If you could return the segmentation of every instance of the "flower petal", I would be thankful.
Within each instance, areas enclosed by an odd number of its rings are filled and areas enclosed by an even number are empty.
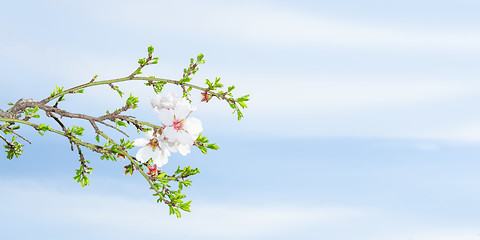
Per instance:
[[[167,144],[168,148],[171,152],[178,152],[178,142],[168,142]]]
[[[145,138],[137,138],[139,139],[135,139],[133,143],[134,146],[137,147],[142,147],[146,146],[149,142],[149,139]]]
[[[153,131],[151,130],[145,133],[146,139],[148,139],[149,140],[154,138],[153,133]]]
[[[161,97],[158,95],[154,96],[156,97],[150,98],[150,102],[153,109],[158,112],[162,107],[161,106]]]
[[[186,156],[189,152],[190,154],[190,145],[185,145],[179,144],[178,146],[178,150],[181,155]]]
[[[184,123],[184,128],[193,139],[196,140],[199,135],[203,130],[201,122],[199,119],[191,117],[190,117],[186,119]]]
[[[180,98],[176,103],[174,109],[174,113],[177,120],[180,119],[185,119],[193,110],[190,104],[185,98]]]
[[[177,140],[178,140],[180,144],[187,145],[193,145],[194,140],[192,138],[187,132],[183,131],[179,131],[177,134]]]
[[[163,149],[161,150],[157,150],[160,154],[155,158],[153,160],[154,164],[157,164],[158,167],[160,167],[168,163],[168,156],[170,156],[170,151],[169,153],[168,149]]]
[[[173,142],[177,141],[178,137],[178,131],[173,128],[174,127],[167,127],[163,129],[163,131],[162,136],[167,139],[168,142]]]
[[[158,117],[162,123],[162,124],[166,126],[170,126],[173,124],[174,118],[174,112],[172,109],[168,109],[162,108],[158,113]]]
[[[136,159],[142,163],[146,163],[150,158],[156,158],[156,156],[155,152],[153,152],[151,147],[147,146],[140,149],[139,150],[136,155]]]
[[[173,92],[168,93],[168,94],[161,97],[159,102],[160,102],[161,107],[166,108],[172,108],[174,107],[175,101],[173,101],[177,98]]]

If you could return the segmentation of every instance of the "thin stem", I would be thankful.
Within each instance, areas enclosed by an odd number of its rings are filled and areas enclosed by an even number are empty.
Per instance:
[[[92,150],[98,152],[99,150],[97,149],[102,149],[103,147],[98,145],[84,142],[78,138],[74,136],[69,135],[64,132],[54,129],[50,128],[48,131],[55,133],[59,135],[64,136],[70,139],[71,136],[72,141],[76,143],[86,147]],[[0,121],[5,122],[15,122],[30,126],[37,130],[39,129],[39,125],[34,124],[24,120],[7,118],[0,118]]]
[[[90,82],[88,83],[73,87],[62,92],[46,98],[40,101],[45,104],[57,98],[70,93],[75,93],[76,91],[90,87],[101,85],[106,85],[114,83],[129,81],[143,81],[162,82],[191,87],[198,90],[206,92],[219,98],[227,100],[227,98],[222,94],[216,93],[209,89],[188,83],[182,83],[178,80],[174,80],[161,78],[149,77],[134,77],[132,78],[127,77],[121,78],[107,80]]]
[[[11,129],[5,128],[7,127],[0,126],[0,128],[3,128],[1,129],[7,130],[11,132],[16,135],[30,144],[31,144],[31,142],[22,136]]]
[[[155,125],[148,122],[141,121],[129,118],[121,118],[124,120],[130,122],[134,124],[139,124],[147,126],[158,129],[162,129],[164,127],[156,125]]]
[[[4,142],[5,140],[5,144],[6,142],[9,146],[13,146],[13,144],[7,140],[4,136],[0,135],[0,137]]]

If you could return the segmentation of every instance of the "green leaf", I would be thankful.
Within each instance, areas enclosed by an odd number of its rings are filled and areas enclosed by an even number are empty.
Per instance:
[[[191,80],[191,78],[187,76],[188,77],[182,78],[183,79],[179,80],[179,84],[183,84],[184,83],[192,81]]]
[[[56,86],[56,92],[58,93],[62,93],[64,88],[65,87],[62,87]]]
[[[123,98],[123,94],[124,94],[119,88],[118,86],[115,86],[115,89],[120,96],[122,98]]]
[[[215,81],[215,87],[218,88],[222,88],[223,86],[224,85],[218,82],[222,79],[217,77]]]
[[[246,96],[243,96],[237,99],[236,101],[238,102],[249,101],[249,95],[244,95]]]
[[[34,106],[36,107],[33,109],[25,109],[24,114],[25,112],[25,116],[36,118],[39,118],[40,116],[36,114],[35,113],[39,110],[38,106]]]
[[[43,136],[45,132],[50,130],[50,126],[48,125],[46,125],[42,123],[42,124],[39,125],[38,129],[38,133]]]
[[[13,132],[7,129],[2,129],[2,131],[6,134],[12,134]]]
[[[205,54],[200,53],[199,55],[198,53],[197,60],[197,61],[201,61],[203,59],[204,55]]]
[[[85,130],[83,127],[72,126],[72,128],[71,129],[67,129],[67,133],[74,135],[78,135],[81,136]]]
[[[209,144],[208,143],[207,148],[215,150],[218,150],[219,148],[214,142],[213,144]]]
[[[98,143],[100,142],[100,138],[99,135],[95,135],[97,136],[95,138]]]
[[[165,87],[166,82],[155,82],[154,85],[154,90],[156,94],[160,93],[163,89],[164,85]]]
[[[207,153],[207,149],[203,146],[198,146],[198,148],[203,152],[201,153],[206,154]]]
[[[50,129],[49,125],[46,125],[42,123],[42,124],[39,125],[39,129],[45,131],[50,130]]]
[[[138,106],[137,103],[139,102],[138,97],[134,97],[131,93],[130,95],[126,102],[126,105],[131,108],[134,109]]]
[[[118,126],[127,127],[127,125],[122,121],[117,121],[116,123]]]
[[[243,108],[247,108],[247,105],[242,101],[237,103],[239,103],[239,105]]]
[[[208,137],[202,136],[202,134],[201,134],[197,137],[196,141],[199,141],[203,143],[207,143],[210,141],[206,138]]]
[[[149,46],[148,49],[148,53],[151,55],[154,51],[154,50],[153,46]]]
[[[204,54],[200,53],[201,54],[197,55],[197,62],[200,64],[204,64],[205,62],[205,60],[203,60],[204,56]]]
[[[166,175],[166,172],[163,172],[157,175],[157,179],[159,180],[163,179]]]
[[[21,148],[24,146],[15,141],[15,136],[12,136],[11,144],[12,142],[13,146],[8,145],[4,145],[4,148],[6,148],[7,156],[8,159],[13,159],[13,157],[19,158],[18,157],[22,154],[23,150]]]
[[[205,84],[209,86],[210,89],[215,90],[213,85],[212,82],[211,83],[209,79],[206,79]]]
[[[244,116],[242,112],[238,109],[236,110],[237,112],[237,119],[240,120],[242,120],[240,119],[244,117]]]
[[[191,212],[190,209],[190,205],[192,201],[187,202],[182,204],[180,204],[180,208],[185,211],[187,212]]]

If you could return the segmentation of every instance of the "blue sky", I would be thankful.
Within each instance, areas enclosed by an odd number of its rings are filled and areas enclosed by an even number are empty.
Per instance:
[[[222,1],[12,1],[3,4],[0,20],[1,35],[0,42],[0,108],[5,109],[8,102],[23,98],[43,99],[57,85],[68,87],[83,83],[98,74],[100,79],[123,77],[135,70],[137,59],[143,57],[148,46],[154,45],[160,63],[145,70],[145,75],[178,79],[189,58],[204,52],[207,64],[202,66],[194,81],[201,85],[205,78],[222,77],[226,84],[235,84],[238,94],[252,94],[245,120],[238,122],[224,103],[200,104],[197,98],[195,116],[202,120],[205,134],[222,148],[205,156],[195,151],[186,157],[172,156],[165,170],[188,164],[201,168],[187,196],[193,201],[192,212],[179,219],[168,215],[168,208],[157,204],[140,176],[123,176],[122,170],[126,162],[105,162],[93,154],[87,155],[94,169],[90,187],[82,188],[71,179],[78,164],[76,153],[70,152],[64,139],[51,135],[41,137],[25,128],[22,133],[34,142],[26,146],[22,157],[14,160],[0,159],[0,209],[1,239],[125,239],[150,237],[154,234],[168,238],[181,237],[192,239],[250,239],[469,240],[477,240],[480,236],[478,203],[480,199],[480,113],[476,111],[480,97],[478,63],[480,59],[479,2],[473,1]],[[71,97],[62,106],[72,111],[99,114],[122,103],[115,93],[103,88],[87,91],[84,97]],[[155,114],[149,107],[148,98],[154,94],[140,84],[125,84],[120,87],[139,96],[142,104],[133,114],[155,122]]]

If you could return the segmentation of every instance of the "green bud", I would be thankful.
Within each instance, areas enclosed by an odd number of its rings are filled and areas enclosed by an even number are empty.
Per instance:
[[[148,52],[150,55],[154,52],[154,48],[151,46],[148,47]]]

